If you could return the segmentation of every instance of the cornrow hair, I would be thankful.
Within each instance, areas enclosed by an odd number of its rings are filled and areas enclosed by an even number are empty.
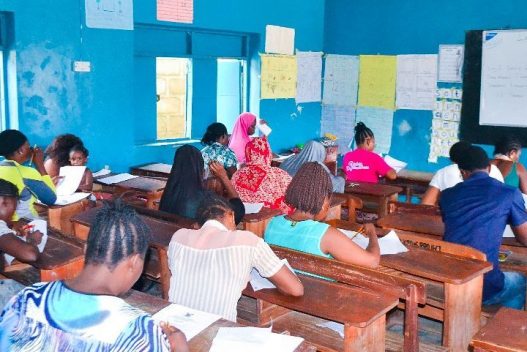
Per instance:
[[[285,202],[296,209],[314,215],[318,214],[321,210],[326,198],[331,197],[333,188],[330,176],[323,166],[317,162],[306,162],[298,171],[293,178],[286,191],[285,198]]]
[[[202,144],[207,145],[211,145],[215,142],[221,137],[227,134],[227,129],[225,125],[217,122],[218,123],[213,123],[207,127],[207,129],[201,141]]]
[[[150,230],[131,207],[124,204],[121,199],[117,199],[114,203],[106,203],[98,213],[88,235],[85,259],[85,264],[102,264],[108,266],[112,271],[117,264],[126,258],[135,254],[140,254],[144,259],[150,238]]]
[[[358,146],[362,144],[366,141],[367,138],[374,138],[374,135],[371,129],[366,126],[363,122],[358,122],[355,127],[354,129],[355,133],[354,138],[356,145]]]
[[[0,196],[7,197],[19,198],[19,193],[18,189],[16,185],[6,180],[2,179],[0,179]]]
[[[234,211],[229,202],[223,198],[213,193],[208,193],[201,202],[197,210],[197,220],[201,227],[207,220],[218,220],[224,217],[228,211]]]
[[[79,152],[83,154],[84,154],[85,157],[87,157],[89,156],[89,152],[87,148],[82,144],[77,144],[70,149],[69,153],[75,152]]]
[[[513,136],[506,136],[502,138],[496,143],[494,151],[494,155],[498,154],[507,155],[512,152],[521,150],[522,146],[521,142],[517,137]]]

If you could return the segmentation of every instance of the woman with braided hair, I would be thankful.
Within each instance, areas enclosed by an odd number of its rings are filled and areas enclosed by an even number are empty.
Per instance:
[[[329,208],[332,192],[332,185],[330,177],[324,168],[318,162],[308,162],[303,165],[293,178],[286,192],[285,200],[288,205],[295,209],[292,214],[279,216],[272,219],[266,229],[264,238],[267,243],[325,257],[332,258],[345,262],[370,267],[376,267],[380,259],[380,251],[374,226],[367,223],[365,232],[369,238],[369,245],[365,250],[361,248],[339,230],[327,224],[320,221],[326,217]]]

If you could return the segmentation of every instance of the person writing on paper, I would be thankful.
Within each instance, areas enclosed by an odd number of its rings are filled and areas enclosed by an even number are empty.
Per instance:
[[[0,163],[0,178],[15,184],[19,193],[19,200],[15,214],[13,219],[16,220],[21,217],[32,218],[39,218],[33,204],[38,200],[44,204],[51,205],[55,203],[56,199],[55,186],[50,176],[48,175],[44,166],[43,153],[39,147],[31,148],[26,136],[21,131],[9,129],[0,133],[0,155],[6,159]],[[35,168],[22,165],[28,161],[35,166]]]
[[[209,163],[213,161],[219,162],[226,170],[229,177],[231,177],[237,169],[237,164],[238,162],[235,153],[228,147],[229,139],[225,125],[221,123],[213,123],[207,127],[207,129],[201,141],[206,147],[201,150],[204,161],[205,169],[205,174],[209,175]]]
[[[285,294],[296,296],[303,296],[303,287],[300,281],[275,254],[261,238],[248,231],[236,230],[233,211],[229,203],[215,194],[209,194],[202,202],[198,211],[198,221],[201,226],[199,230],[187,229],[180,229],[173,236],[169,245],[168,258],[171,274],[169,294],[169,301],[196,309],[219,315],[228,320],[236,321],[237,311],[236,307],[242,291],[246,286],[252,269],[256,268],[261,275],[268,278]]]
[[[99,211],[88,235],[85,257],[85,265],[82,271],[75,279],[35,284],[26,288],[8,302],[0,316],[0,350],[56,351],[189,351],[184,334],[172,327],[157,324],[150,316],[139,309],[132,307],[119,297],[128,292],[142,273],[145,255],[148,247],[149,229],[132,209],[124,205],[118,199],[112,207],[107,205]]]
[[[339,230],[321,221],[326,217],[329,208],[332,192],[332,182],[327,172],[318,162],[308,162],[303,165],[293,178],[286,192],[286,203],[296,210],[290,215],[277,216],[271,220],[264,233],[264,238],[267,243],[325,257],[333,258],[348,263],[356,264],[368,267],[376,267],[380,260],[380,250],[374,226],[370,224],[364,225],[365,232],[369,239],[368,247],[364,250]]]
[[[61,167],[70,165],[69,156],[71,148],[77,145],[83,145],[82,139],[72,134],[64,134],[56,137],[49,146],[45,150],[46,157],[45,164],[45,168],[47,172],[54,180],[56,185],[60,180],[59,175]]]
[[[72,166],[85,166],[89,155],[89,151],[81,144],[78,144],[70,149],[69,157],[69,161]],[[93,187],[93,175],[90,169],[86,167],[85,171],[78,188],[78,192],[91,192]]]
[[[523,194],[527,194],[527,170],[519,160],[521,155],[522,147],[521,143],[515,136],[507,136],[498,141],[499,142],[495,145],[494,158],[490,163],[494,165],[501,171],[504,179],[504,183],[520,189]]]
[[[461,173],[458,166],[459,161],[465,156],[466,152],[470,149],[471,145],[469,142],[463,141],[459,141],[452,145],[449,152],[449,156],[452,164],[437,171],[434,175],[430,183],[428,188],[422,198],[421,204],[428,205],[437,205],[441,192],[448,188],[450,188],[463,181]],[[501,173],[496,166],[491,165],[489,176],[503,183],[503,178]]]
[[[312,140],[305,144],[304,148],[297,154],[285,160],[280,166],[280,168],[286,171],[290,176],[294,177],[303,164],[310,162],[319,162],[327,172],[331,179],[334,192],[343,193],[345,186],[345,180],[341,177],[333,175],[331,173],[324,163],[326,156],[326,149],[322,143]]]
[[[245,112],[240,115],[236,121],[231,135],[229,144],[229,148],[233,150],[239,163],[241,164],[245,163],[246,159],[245,148],[247,144],[251,140],[250,136],[254,134],[255,132],[257,121],[256,123],[257,117],[253,113]],[[266,121],[261,119],[260,122],[261,125],[267,125]]]
[[[388,165],[381,156],[373,152],[375,148],[375,138],[373,132],[363,122],[358,122],[355,127],[355,131],[354,140],[357,148],[344,156],[343,163],[343,167],[347,181],[378,183],[380,177],[385,177],[391,180],[397,179],[395,170]]]

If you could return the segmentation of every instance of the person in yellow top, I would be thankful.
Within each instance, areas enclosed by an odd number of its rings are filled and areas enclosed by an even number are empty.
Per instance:
[[[17,186],[20,198],[14,215],[13,220],[17,220],[22,217],[33,218],[39,217],[33,205],[37,199],[42,203],[50,205],[54,204],[56,200],[55,186],[51,178],[47,173],[44,166],[43,153],[39,147],[31,148],[27,138],[21,131],[9,129],[0,133],[0,155],[6,159],[0,162],[0,178],[9,181]],[[29,160],[29,165],[34,164],[35,168],[22,165]]]

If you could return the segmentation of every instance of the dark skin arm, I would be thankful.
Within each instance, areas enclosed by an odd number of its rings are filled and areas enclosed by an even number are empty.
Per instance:
[[[13,234],[7,234],[0,237],[0,251],[10,255],[23,262],[33,262],[38,259],[39,253],[37,245],[40,244],[42,237],[42,232],[37,231],[27,234],[26,242],[19,238]]]
[[[394,169],[390,169],[386,174],[385,177],[390,180],[395,180],[397,177],[397,175]]]
[[[234,198],[238,198],[239,196],[231,182],[225,169],[220,163],[214,161],[209,164],[209,169],[213,175],[217,177],[221,182],[227,192],[227,198],[230,199]]]
[[[525,194],[527,194],[527,171],[525,167],[520,163],[517,163],[517,172],[520,182],[519,187],[521,192]]]
[[[161,322],[160,326],[163,332],[167,338],[169,342],[170,346],[172,352],[188,352],[189,348],[187,342],[186,337],[183,332],[165,322]]]
[[[80,184],[78,190],[84,192],[91,192],[93,187],[93,176],[92,172],[88,169],[86,169]]]
[[[233,175],[237,170],[237,168],[235,167],[228,167],[227,169],[226,167],[227,174],[229,178],[230,179],[231,179]]]

